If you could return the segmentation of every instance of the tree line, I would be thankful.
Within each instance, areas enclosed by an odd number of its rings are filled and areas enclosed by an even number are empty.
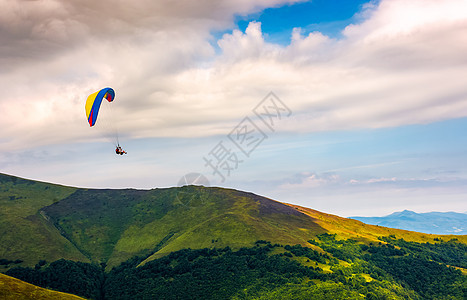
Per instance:
[[[105,273],[102,265],[60,260],[49,264],[43,261],[33,268],[15,267],[9,270],[7,274],[36,285],[74,294],[95,300],[116,299],[319,299],[377,299],[394,298],[417,299],[467,299],[467,281],[460,271],[445,264],[460,266],[465,265],[465,245],[452,241],[448,242],[438,241],[435,245],[398,240],[392,237],[381,238],[381,242],[365,244],[354,240],[337,240],[336,235],[322,234],[309,242],[325,250],[319,251],[299,245],[281,245],[259,240],[254,246],[235,250],[228,248],[184,249],[141,265],[145,257],[135,257]]]

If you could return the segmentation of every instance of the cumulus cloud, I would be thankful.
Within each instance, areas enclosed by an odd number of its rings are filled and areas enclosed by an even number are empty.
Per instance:
[[[0,63],[0,84],[4,89],[0,98],[2,139],[9,150],[24,148],[38,144],[57,143],[88,139],[91,135],[85,122],[83,103],[87,95],[102,87],[113,86],[117,92],[114,112],[121,126],[121,132],[130,138],[166,136],[202,136],[226,133],[270,91],[274,91],[294,111],[294,118],[283,124],[281,130],[301,132],[341,129],[386,127],[442,120],[467,116],[467,86],[464,81],[467,70],[467,2],[462,0],[382,1],[377,5],[369,5],[361,13],[361,21],[346,28],[341,39],[332,39],[318,32],[304,35],[299,27],[293,31],[290,45],[283,46],[267,43],[259,23],[253,21],[244,32],[235,29],[217,41],[219,51],[211,45],[211,32],[233,27],[233,16],[260,11],[265,8],[295,2],[282,0],[230,1],[122,1],[12,1],[0,0]]]
[[[284,182],[278,185],[279,189],[291,190],[304,188],[309,189],[318,188],[326,186],[334,185],[342,182],[341,178],[338,174],[332,173],[327,173],[319,174],[307,172],[303,172],[288,179]]]
[[[467,1],[412,1],[408,8],[405,1],[382,1],[378,7],[371,7],[365,12],[366,18],[361,24],[349,26],[344,32],[344,39],[334,40],[319,33],[302,36],[299,29],[294,31],[291,45],[283,49],[272,49],[254,61],[260,61],[254,65],[243,57],[239,64],[269,70],[251,77],[255,85],[277,86],[283,96],[309,115],[304,115],[303,129],[317,128],[323,130],[362,127],[381,127],[430,122],[446,119],[465,116],[467,91],[462,74],[466,72],[467,60],[465,55],[467,48],[467,16],[464,12]],[[272,74],[281,74],[282,84],[277,85]],[[322,111],[322,116],[309,117],[312,111]],[[237,37],[239,47],[244,44],[245,37]],[[258,37],[257,32],[249,37]]]
[[[225,91],[216,94],[219,111],[233,100],[243,108],[260,98],[259,91],[273,90],[290,104],[295,111],[296,121],[282,128],[288,130],[299,131],[389,127],[417,123],[425,123],[466,116],[467,101],[467,89],[464,83],[463,75],[467,70],[466,56],[467,16],[459,10],[466,5],[466,1],[413,1],[407,8],[404,1],[384,1],[378,6],[369,6],[362,14],[362,23],[346,27],[343,39],[332,39],[318,32],[303,36],[299,27],[293,31],[291,44],[285,48],[265,42],[259,23],[251,22],[244,33],[237,30],[225,35],[218,43],[222,52],[210,68],[201,71],[207,76],[199,76],[203,91],[198,92],[208,95],[207,82],[215,86],[217,91]],[[229,113],[236,112],[234,107]]]
[[[0,100],[0,108],[5,116],[0,120],[7,145],[13,149],[32,146],[38,143],[48,143],[65,142],[70,139],[77,140],[92,133],[83,131],[83,104],[87,95],[104,86],[111,86],[115,88],[120,105],[116,109],[117,118],[121,119],[133,137],[171,135],[183,131],[183,126],[190,117],[186,111],[178,112],[178,107],[191,108],[188,90],[178,90],[179,84],[176,75],[185,70],[198,66],[202,61],[212,59],[214,51],[209,41],[211,30],[222,30],[232,26],[234,14],[247,14],[264,8],[293,1],[187,1],[150,1],[140,0],[129,3],[122,1],[58,1],[52,0],[32,1],[16,0],[12,1],[0,0],[0,64],[0,84],[3,88]]]

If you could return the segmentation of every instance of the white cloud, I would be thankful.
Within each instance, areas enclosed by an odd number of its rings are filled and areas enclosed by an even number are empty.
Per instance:
[[[381,177],[383,178],[374,178],[366,180],[363,182],[368,184],[375,183],[382,183],[390,182],[394,182],[398,181],[396,177],[388,178]],[[354,184],[361,183],[361,181],[353,179],[352,178],[349,182],[349,183]]]
[[[310,190],[308,189],[320,188],[326,186],[330,186],[342,183],[341,177],[337,174],[333,173],[329,173],[319,174],[307,172],[303,172],[299,174],[296,174],[293,178],[287,179],[285,183],[277,185],[278,189],[288,190],[305,189]]]
[[[292,33],[292,43],[287,48],[265,42],[258,23],[251,23],[244,34],[238,31],[225,35],[218,43],[223,51],[211,67],[203,71],[210,76],[208,82],[224,93],[216,93],[220,111],[234,100],[237,106],[248,107],[248,103],[261,99],[260,91],[264,93],[271,89],[292,107],[298,121],[282,127],[287,130],[304,131],[388,127],[410,124],[425,123],[467,116],[467,91],[463,74],[467,73],[466,41],[467,33],[467,14],[459,12],[460,7],[464,7],[466,2],[452,1],[414,1],[406,12],[406,1],[387,1],[365,13],[367,19],[358,25],[352,25],[344,31],[345,38],[339,40],[331,39],[318,32],[303,37],[299,28]],[[204,83],[202,94],[209,98],[209,88]],[[241,114],[234,108],[227,113],[232,116]],[[399,13],[403,13],[402,24],[399,19]]]
[[[467,116],[467,86],[465,82],[467,67],[467,0],[384,1],[363,11],[361,23],[346,27],[343,40],[332,39],[318,32],[303,36],[299,28],[293,31],[291,45],[284,47],[266,42],[259,23],[252,22],[244,33],[236,30],[218,40],[220,54],[210,44],[210,31],[232,27],[234,14],[245,14],[292,1],[154,1],[82,1],[78,2],[1,0],[0,18],[0,86],[5,87],[0,98],[0,108],[4,115],[0,120],[5,148],[12,150],[42,144],[83,140],[92,134],[85,122],[83,103],[88,94],[104,86],[113,86],[117,92],[114,110],[123,134],[130,138],[162,136],[200,136],[226,133],[272,89],[293,110],[294,118],[284,123],[280,129],[288,131],[317,131],[338,129],[387,127],[435,121]]]

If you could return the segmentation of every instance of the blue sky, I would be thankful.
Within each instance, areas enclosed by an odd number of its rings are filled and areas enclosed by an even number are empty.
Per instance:
[[[267,41],[284,45],[290,43],[290,39],[293,28],[302,28],[304,34],[309,34],[310,32],[317,31],[333,38],[339,38],[343,29],[353,23],[359,22],[359,18],[358,14],[362,9],[364,5],[369,3],[369,1],[357,0],[353,1],[337,0],[317,0],[291,4],[274,8],[269,8],[251,15],[241,16],[236,16],[236,21],[238,28],[243,32],[251,21],[261,22],[263,32]],[[375,1],[370,3],[376,3]]]
[[[291,40],[291,35],[294,28],[301,28],[303,34],[308,34],[312,32],[320,32],[332,38],[340,38],[342,30],[349,25],[353,23],[358,23],[361,19],[360,13],[363,9],[365,5],[375,5],[378,1],[358,0],[353,1],[335,0],[317,0],[289,4],[265,9],[251,14],[234,16],[235,27],[244,33],[250,22],[260,22],[265,40],[272,43],[283,45],[288,45]],[[223,34],[230,34],[231,28],[221,31],[214,31],[213,34],[215,41],[221,38]]]
[[[464,136],[467,126],[467,58],[467,3],[463,0],[431,0],[333,1],[252,0],[244,2],[220,0],[197,3],[187,0],[173,2],[136,0],[127,5],[113,4],[113,22],[100,19],[103,7],[87,0],[77,5],[43,1],[39,3],[13,0],[0,13],[0,44],[9,46],[0,48],[0,85],[6,88],[0,96],[1,119],[0,146],[0,172],[33,179],[74,186],[102,188],[147,188],[175,186],[186,173],[202,173],[212,185],[246,190],[275,199],[343,216],[377,216],[407,209],[419,212],[438,211],[467,212],[467,142]],[[116,97],[111,106],[104,102],[96,127],[89,128],[84,115],[84,103],[88,95],[108,85],[115,89]],[[254,112],[272,101],[286,107],[281,118],[275,116],[273,129],[264,124]],[[205,162],[215,153],[225,155],[222,163],[236,166],[228,172],[218,165],[222,178]],[[114,154],[112,135],[114,126],[118,128],[120,141],[129,154],[122,157]],[[237,135],[237,142],[248,148],[242,152],[232,140],[242,127],[253,132],[247,143]]]

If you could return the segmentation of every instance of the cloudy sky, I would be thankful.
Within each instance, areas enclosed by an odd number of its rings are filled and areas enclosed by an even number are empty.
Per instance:
[[[73,186],[101,188],[148,188],[176,186],[189,173],[203,174],[210,185],[246,190],[275,199],[343,216],[376,216],[407,209],[419,212],[438,211],[467,212],[467,0],[315,0],[311,1],[277,0],[151,0],[115,1],[0,0],[0,146],[0,172],[27,178]],[[116,93],[115,102],[102,104],[96,127],[89,128],[83,106],[88,95],[105,87],[112,87]],[[128,153],[125,157],[115,155],[113,146],[117,132],[120,143]]]

